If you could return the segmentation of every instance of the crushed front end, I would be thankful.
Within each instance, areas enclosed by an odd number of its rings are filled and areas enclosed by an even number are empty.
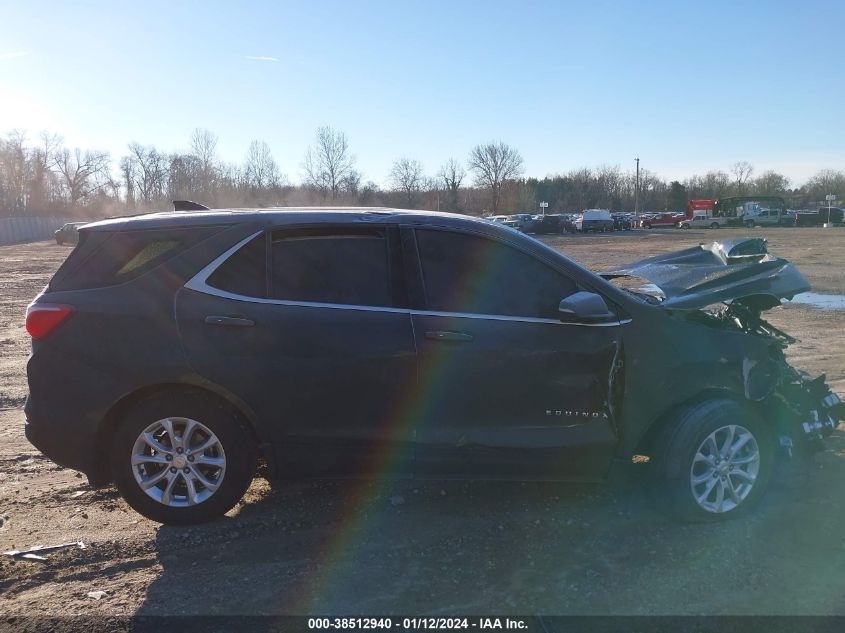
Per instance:
[[[829,435],[845,417],[845,405],[826,383],[825,374],[815,378],[793,368],[787,361],[783,351],[796,340],[761,317],[762,312],[780,305],[782,299],[792,299],[796,294],[810,290],[810,284],[791,263],[768,253],[766,241],[760,238],[743,238],[716,242],[649,258],[610,271],[603,276],[609,279],[636,278],[651,281],[651,289],[627,290],[640,294],[650,294],[649,301],[661,305],[677,318],[714,328],[757,337],[765,342],[762,355],[759,349],[742,360],[742,381],[746,399],[759,403],[766,418],[776,423],[780,442],[791,454],[794,448],[818,448],[824,436]]]
[[[749,305],[740,300],[710,309],[697,310],[687,314],[688,318],[712,326],[742,331],[746,334],[770,338],[769,357],[764,360],[747,360],[743,367],[743,374],[746,398],[761,403],[768,418],[777,422],[781,445],[791,453],[794,447],[821,448],[821,440],[835,429],[840,421],[845,420],[845,403],[827,386],[825,374],[812,379],[806,372],[797,370],[788,363],[783,350],[797,341],[761,317],[758,306]]]

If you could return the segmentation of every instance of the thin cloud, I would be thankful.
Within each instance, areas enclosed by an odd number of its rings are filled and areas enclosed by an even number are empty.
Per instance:
[[[257,61],[270,62],[279,62],[278,58],[270,56],[244,56],[245,59]]]
[[[29,52],[13,52],[11,53],[0,53],[0,61],[3,61],[23,57],[29,55]]]

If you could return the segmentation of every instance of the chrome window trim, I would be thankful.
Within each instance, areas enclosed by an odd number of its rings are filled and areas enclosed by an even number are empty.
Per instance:
[[[457,318],[468,318],[482,320],[510,321],[532,323],[544,323],[562,325],[570,325],[588,327],[612,327],[630,323],[632,319],[626,319],[603,323],[587,323],[565,322],[555,319],[542,318],[522,316],[514,316],[474,313],[451,312],[418,310],[411,310],[411,314],[425,316],[433,316]]]
[[[186,283],[184,287],[197,292],[218,297],[249,303],[348,310],[395,313],[424,316],[433,316],[533,323],[542,323],[591,327],[612,327],[631,323],[631,318],[605,323],[584,323],[564,322],[554,319],[471,313],[418,310],[402,308],[300,301],[247,296],[229,292],[210,286],[207,281],[217,268],[242,247],[265,232],[259,230],[240,241],[213,260],[203,268]]]

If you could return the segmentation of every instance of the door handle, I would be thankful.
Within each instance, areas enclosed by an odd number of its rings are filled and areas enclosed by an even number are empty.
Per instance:
[[[241,327],[250,327],[256,325],[253,320],[243,317],[222,316],[213,315],[205,317],[205,323],[211,325]]]
[[[424,333],[427,339],[443,341],[468,342],[473,340],[473,336],[467,333],[450,331],[428,331]]]

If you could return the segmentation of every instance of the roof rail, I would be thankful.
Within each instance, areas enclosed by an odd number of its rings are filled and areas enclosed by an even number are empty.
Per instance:
[[[201,204],[188,200],[173,200],[174,211],[198,211],[209,210],[209,208]]]

